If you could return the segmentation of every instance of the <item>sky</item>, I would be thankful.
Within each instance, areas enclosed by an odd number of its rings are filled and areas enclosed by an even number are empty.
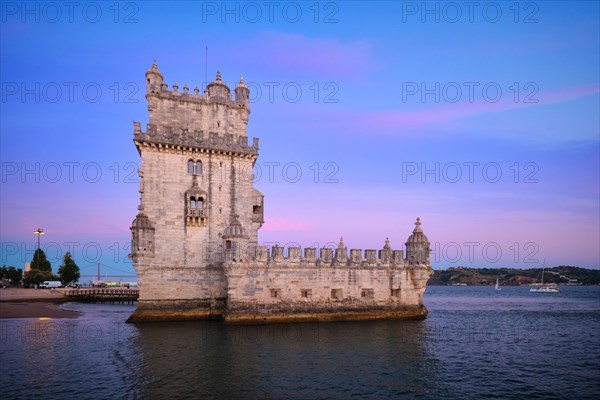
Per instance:
[[[455,266],[524,268],[565,265],[600,269],[600,11],[598,2],[284,2],[1,2],[0,47],[1,264],[23,268],[37,246],[35,229],[44,228],[41,244],[56,271],[66,250],[71,252],[85,279],[97,273],[99,263],[104,277],[134,275],[129,254],[131,222],[137,213],[139,156],[133,142],[133,121],[148,122],[144,75],[155,59],[167,85],[201,87],[219,71],[232,90],[242,74],[252,93],[248,137],[260,137],[260,154],[255,169],[255,186],[265,194],[265,223],[259,232],[259,243],[321,247],[335,245],[342,235],[349,249],[380,249],[388,237],[393,248],[400,250],[419,216],[432,248],[432,264],[436,269]]]

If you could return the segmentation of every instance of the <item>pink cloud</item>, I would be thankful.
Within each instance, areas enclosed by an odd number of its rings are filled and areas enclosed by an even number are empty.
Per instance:
[[[312,229],[316,228],[316,224],[310,221],[303,220],[299,219],[287,218],[267,218],[264,225],[261,229],[261,232],[264,231],[268,232],[273,231],[298,231]]]
[[[233,51],[243,59],[251,60],[254,66],[267,71],[274,70],[279,71],[284,70],[296,76],[343,77],[354,77],[363,75],[377,69],[378,65],[373,59],[371,43],[364,40],[345,42],[335,39],[316,37],[309,37],[305,35],[270,31],[260,33],[246,41]]]
[[[302,116],[303,124],[309,124],[314,120],[312,128],[316,130],[329,129],[334,129],[368,135],[412,134],[412,131],[436,128],[441,129],[446,129],[455,125],[464,119],[490,113],[495,113],[538,106],[564,103],[600,93],[600,85],[588,85],[536,93],[530,98],[538,102],[513,101],[513,93],[504,94],[498,102],[476,101],[472,103],[464,102],[439,105],[422,104],[423,111],[375,110],[329,109],[313,106],[307,106],[299,112],[296,106],[291,110],[296,115]],[[290,116],[286,116],[284,120],[289,122]],[[282,109],[282,114],[287,111]]]

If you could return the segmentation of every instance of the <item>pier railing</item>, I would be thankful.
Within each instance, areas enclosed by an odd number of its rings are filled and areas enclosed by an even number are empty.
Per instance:
[[[132,303],[138,300],[139,295],[139,289],[109,288],[98,289],[96,288],[91,288],[89,289],[72,289],[64,292],[65,295],[75,301],[87,302],[114,303]]]

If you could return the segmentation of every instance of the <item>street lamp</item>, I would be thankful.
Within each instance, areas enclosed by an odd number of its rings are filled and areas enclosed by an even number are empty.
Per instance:
[[[38,252],[37,267],[39,270],[39,262],[40,254],[39,256],[40,244],[40,236],[44,234],[44,233],[43,229],[39,228],[35,231],[34,230],[34,234],[36,234],[38,238],[37,240],[38,244]]]

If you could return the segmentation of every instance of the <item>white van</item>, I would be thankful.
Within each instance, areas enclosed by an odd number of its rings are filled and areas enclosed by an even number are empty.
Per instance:
[[[44,281],[38,286],[41,288],[58,288],[62,287],[62,285],[61,281]]]

